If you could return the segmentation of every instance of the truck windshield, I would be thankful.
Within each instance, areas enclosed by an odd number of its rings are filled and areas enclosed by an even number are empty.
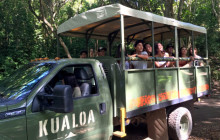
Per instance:
[[[52,68],[53,66],[53,64],[43,63],[39,63],[41,64],[30,64],[26,65],[19,69],[13,74],[9,76],[2,81],[0,83],[0,97],[2,101],[2,99],[11,100],[21,100],[27,97],[35,85],[43,78],[47,75]]]

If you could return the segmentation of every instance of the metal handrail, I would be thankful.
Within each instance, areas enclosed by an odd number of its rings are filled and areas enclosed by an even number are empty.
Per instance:
[[[150,57],[147,59],[142,59],[138,57],[126,57],[125,60],[128,61],[154,61],[152,60],[157,61],[178,61],[176,60],[183,61],[190,61],[193,59],[190,57],[181,57],[177,58],[173,57]],[[208,58],[194,58],[194,60],[208,60]]]

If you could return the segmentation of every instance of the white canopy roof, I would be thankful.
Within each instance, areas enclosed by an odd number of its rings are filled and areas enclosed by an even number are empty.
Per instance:
[[[151,39],[151,26],[152,20],[154,23],[154,32],[155,40],[158,40],[162,38],[166,38],[169,36],[173,35],[173,30],[175,26],[178,27],[179,35],[188,35],[192,33],[189,31],[195,31],[195,34],[200,33],[207,33],[206,28],[202,27],[188,23],[183,22],[150,13],[129,8],[120,4],[113,4],[89,10],[71,18],[59,26],[57,33],[61,35],[68,36],[82,37],[86,37],[86,35],[90,35],[91,38],[102,39],[108,39],[109,36],[115,35],[116,38],[120,39],[120,15],[125,15],[124,22],[125,32],[125,36],[128,40],[129,38],[138,39]]]

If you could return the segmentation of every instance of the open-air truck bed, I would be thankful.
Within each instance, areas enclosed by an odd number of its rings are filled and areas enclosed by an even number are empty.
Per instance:
[[[58,35],[63,36],[82,37],[86,38],[87,49],[89,50],[88,41],[90,38],[97,39],[104,39],[108,41],[108,54],[111,55],[111,48],[114,40],[121,41],[122,51],[121,50],[120,67],[113,58],[99,59],[103,64],[104,68],[110,72],[107,74],[112,96],[114,111],[114,117],[120,116],[119,111],[120,108],[125,108],[126,112],[126,117],[129,118],[148,112],[173,105],[192,100],[196,101],[200,97],[210,93],[210,68],[208,65],[204,66],[179,67],[179,62],[178,51],[177,51],[180,46],[180,37],[189,36],[193,36],[201,34],[205,34],[205,38],[207,39],[206,28],[183,22],[149,13],[132,9],[119,4],[114,4],[90,10],[76,16],[63,23],[58,29]],[[157,69],[153,64],[153,68],[143,69],[133,69],[125,70],[125,64],[126,59],[125,54],[125,46],[130,44],[133,41],[139,39],[152,42],[152,44],[157,41],[161,41],[172,37],[175,41],[176,59],[176,67],[170,68],[163,68]],[[207,40],[204,46],[206,50],[204,61],[208,60]],[[153,52],[152,63],[156,59]],[[194,50],[194,44],[192,39],[192,47]],[[169,59],[163,58],[164,61]]]

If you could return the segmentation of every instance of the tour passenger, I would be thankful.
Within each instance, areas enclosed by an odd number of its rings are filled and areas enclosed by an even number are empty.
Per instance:
[[[87,58],[88,54],[87,51],[81,51],[80,54],[80,58]]]
[[[145,49],[148,54],[148,56],[152,56],[152,47],[149,43],[145,43],[144,47],[145,45],[144,49],[145,47]],[[147,67],[149,68],[153,68],[153,62],[151,61],[147,61]]]
[[[134,45],[135,50],[134,54],[130,55],[127,56],[130,57],[138,57],[142,59],[146,59],[144,60],[148,59],[148,55],[146,51],[143,51],[143,41],[141,40],[137,40]],[[131,65],[132,65],[131,67],[135,69],[147,69],[147,61],[131,61]]]
[[[187,58],[188,57],[187,54],[187,48],[184,46],[180,48],[179,58],[180,57]],[[184,61],[180,60],[179,63],[179,67],[182,67],[187,65],[188,61]]]
[[[91,48],[89,52],[89,57],[94,57],[95,55],[94,50]]]
[[[99,47],[98,50],[98,56],[105,56],[106,54],[107,49],[104,47]]]
[[[155,43],[154,47],[155,47],[154,51],[155,49],[155,57],[169,57],[169,54],[167,53],[163,50],[163,45],[160,43]],[[170,66],[170,62],[168,61],[155,61],[155,66],[158,68],[169,67]]]
[[[144,46],[146,51],[148,54],[148,56],[152,56],[152,48],[150,44],[148,43],[147,42]]]
[[[204,66],[203,61],[201,60],[195,60],[194,63],[195,61],[195,66]],[[201,56],[197,55],[198,50],[196,49],[198,48],[194,48],[194,58],[203,58]],[[192,47],[190,49],[190,56],[193,56]]]
[[[174,46],[172,44],[168,44],[166,50],[167,48],[167,52],[171,58],[171,56],[175,57],[175,54],[173,53],[174,51]]]

